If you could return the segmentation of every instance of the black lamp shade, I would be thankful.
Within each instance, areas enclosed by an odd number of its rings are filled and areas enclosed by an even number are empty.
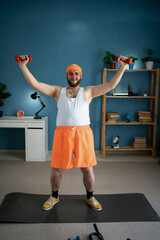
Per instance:
[[[37,92],[36,92],[32,94],[31,93],[31,98],[35,100],[36,98],[37,100]]]

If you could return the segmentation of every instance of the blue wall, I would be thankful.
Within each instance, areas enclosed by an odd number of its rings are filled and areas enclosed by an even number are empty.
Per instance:
[[[32,55],[33,60],[32,63],[28,63],[28,67],[34,76],[40,81],[50,84],[63,86],[67,85],[65,74],[66,67],[73,63],[79,64],[83,70],[83,77],[81,86],[96,85],[101,83],[102,77],[101,71],[104,66],[102,59],[105,51],[109,50],[116,55],[123,55],[128,56],[133,55],[139,58],[136,64],[136,68],[144,68],[141,63],[140,59],[145,56],[145,49],[152,48],[154,52],[154,57],[160,58],[160,32],[158,31],[160,24],[160,2],[147,0],[143,1],[123,1],[115,0],[115,2],[103,0],[96,1],[84,0],[77,1],[69,0],[68,1],[62,0],[57,1],[51,0],[46,0],[42,1],[38,0],[33,1],[29,0],[25,1],[15,0],[2,0],[0,3],[0,27],[1,31],[0,46],[0,50],[1,56],[0,61],[1,77],[0,82],[5,83],[8,87],[8,91],[12,92],[12,97],[7,99],[3,107],[4,115],[15,115],[18,110],[22,109],[26,115],[33,115],[40,107],[39,101],[33,101],[30,96],[34,91],[25,80],[23,75],[14,59],[15,55],[25,54]],[[24,131],[21,129],[0,129],[0,149],[24,149]],[[135,134],[143,136],[147,134],[147,127],[125,127],[107,127],[108,136],[107,138],[108,144],[111,144],[113,136],[118,133],[121,137],[120,145],[131,143]],[[93,130],[95,138],[95,150],[100,149],[101,126],[101,96],[93,100],[90,106],[91,127]],[[126,112],[130,111],[135,119],[136,110],[145,110],[146,104],[145,100],[132,102],[131,100],[126,102],[123,100],[117,104],[114,100],[108,100],[109,106],[107,110],[114,111],[119,111],[123,117]],[[43,95],[41,95],[46,107],[41,114],[49,116],[49,148],[51,151],[52,146],[52,142],[55,126],[57,109],[55,100]],[[126,72],[120,84],[118,86],[119,89],[125,89],[126,84],[131,81],[134,87],[134,91],[141,92],[140,87],[144,88],[148,88],[149,74],[144,76],[142,73],[134,73],[129,75]],[[157,133],[158,137],[157,142],[160,142],[160,128]],[[11,134],[16,139],[16,141],[11,139]],[[160,112],[160,103],[159,105],[159,114]]]

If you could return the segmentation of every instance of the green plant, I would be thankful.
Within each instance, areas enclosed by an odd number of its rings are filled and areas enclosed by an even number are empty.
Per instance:
[[[105,61],[105,64],[111,64],[114,60],[115,62],[115,55],[108,51],[105,52],[105,57],[101,60]]]
[[[160,63],[160,59],[157,59],[153,58],[151,59],[155,62]]]
[[[12,95],[8,92],[3,92],[6,91],[7,87],[7,86],[1,83],[0,84],[0,107],[3,106],[4,102],[5,99],[11,96]]]
[[[135,60],[136,61],[139,59],[132,56],[128,57],[132,59],[132,63],[135,64]]]
[[[148,50],[147,48],[147,54],[148,56],[144,58],[141,59],[142,63],[148,62],[149,61],[153,61],[153,58],[151,57],[153,54],[153,50],[149,48]]]

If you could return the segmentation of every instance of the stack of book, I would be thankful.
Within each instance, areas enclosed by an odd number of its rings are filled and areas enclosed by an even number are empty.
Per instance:
[[[146,149],[146,145],[147,147],[146,143],[146,139],[142,137],[135,137],[133,144],[133,148],[140,149]]]
[[[138,111],[138,121],[143,122],[151,122],[152,120],[151,116],[151,112],[147,111]]]
[[[111,123],[115,123],[119,118],[119,116],[120,118],[119,113],[115,112],[108,112],[107,115],[107,122]]]

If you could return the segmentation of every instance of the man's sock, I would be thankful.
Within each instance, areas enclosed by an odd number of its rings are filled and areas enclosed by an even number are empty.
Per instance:
[[[90,199],[88,198],[93,197],[93,190],[92,192],[88,192],[87,190],[87,199]]]
[[[52,197],[58,198],[58,190],[56,191],[52,191]]]

